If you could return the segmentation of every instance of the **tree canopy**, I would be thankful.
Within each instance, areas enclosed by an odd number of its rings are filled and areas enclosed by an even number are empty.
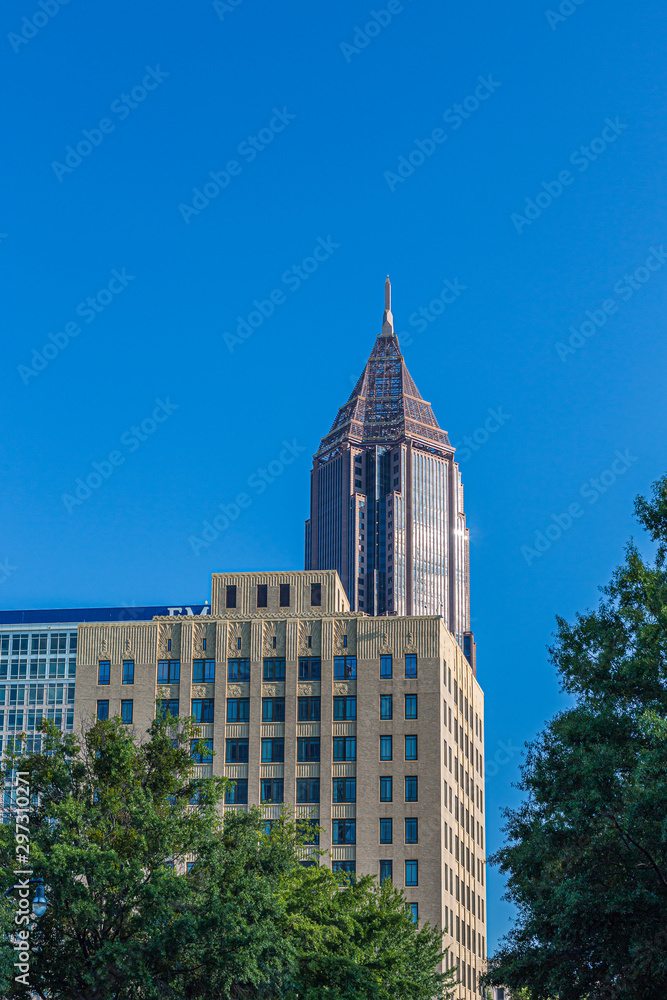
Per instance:
[[[654,484],[652,499],[636,499],[637,518],[657,545],[650,561],[643,558],[634,542],[628,544],[625,562],[616,570],[596,609],[577,616],[573,625],[559,618],[551,658],[560,674],[564,690],[573,696],[573,706],[559,713],[528,749],[519,787],[527,794],[520,809],[506,811],[507,844],[491,859],[508,878],[508,898],[517,906],[517,922],[491,962],[490,982],[517,990],[523,987],[532,1000],[607,1000],[664,995],[667,979],[667,475]]]
[[[351,881],[322,865],[303,867],[305,833],[288,813],[268,833],[260,810],[221,812],[221,803],[227,783],[223,778],[197,778],[189,742],[198,735],[191,720],[158,719],[141,742],[117,719],[97,723],[81,740],[44,722],[41,753],[21,755],[18,748],[6,759],[6,775],[16,768],[29,773],[31,793],[38,800],[30,813],[30,863],[34,876],[43,878],[49,903],[46,914],[32,927],[29,986],[44,1000],[201,1000],[232,998],[364,1000],[428,1000],[449,995],[450,976],[440,974],[441,934],[435,927],[416,928],[402,893],[367,876]],[[16,899],[1,900],[0,993],[8,1000],[25,1000],[31,993],[16,977],[11,939]],[[16,833],[12,823],[0,827],[0,871],[6,888],[14,884]]]

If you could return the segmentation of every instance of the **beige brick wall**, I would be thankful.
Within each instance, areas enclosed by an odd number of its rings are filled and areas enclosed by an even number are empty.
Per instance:
[[[134,730],[141,735],[155,715],[158,659],[180,658],[180,683],[163,691],[179,699],[181,715],[189,714],[192,697],[215,697],[215,717],[201,735],[213,738],[214,761],[200,771],[248,779],[248,806],[260,804],[261,777],[284,777],[284,800],[300,813],[318,816],[324,830],[320,844],[334,859],[355,861],[358,873],[379,874],[379,860],[392,859],[394,882],[419,909],[419,918],[448,928],[445,941],[453,957],[479,973],[483,968],[486,937],[483,784],[483,694],[463,654],[439,617],[375,618],[334,608],[343,601],[337,573],[317,571],[300,573],[216,574],[213,579],[212,616],[160,618],[148,623],[80,625],[74,729],[86,728],[95,719],[98,699],[109,699],[111,715],[120,714],[121,698],[134,699]],[[320,775],[320,806],[301,806],[296,803],[296,777]],[[356,804],[332,803],[332,778],[339,776],[357,777]],[[332,819],[356,818],[356,845],[334,846],[331,842]],[[334,736],[357,736],[357,761],[335,764],[331,756]],[[249,738],[249,764],[225,765],[225,738]],[[357,721],[341,722],[333,720],[333,697],[346,694],[357,696]],[[297,762],[297,737],[320,735],[320,764]],[[261,738],[284,736],[284,764],[261,764]],[[285,723],[262,723],[262,697],[285,696]],[[302,723],[297,720],[298,696],[321,697],[321,722]],[[192,661],[196,658],[216,659],[215,684],[192,685]],[[227,723],[227,697],[249,697],[250,717],[248,724]],[[228,681],[227,660],[237,656],[251,659],[250,683]],[[321,657],[321,681],[298,681],[298,657]],[[337,680],[333,678],[334,656],[357,656],[357,679]],[[280,657],[286,660],[286,681],[263,681],[263,658]],[[405,860],[419,861],[419,886],[404,887]],[[404,818],[418,818],[419,843],[404,844]],[[379,802],[379,776],[393,776],[393,802]],[[418,776],[418,802],[404,802],[404,776]],[[393,844],[379,844],[380,817],[393,819]],[[294,608],[278,607],[278,583],[290,582]],[[418,736],[418,761],[405,761],[404,736]],[[135,659],[135,685],[122,685],[122,660]],[[418,695],[418,720],[405,720],[405,694]],[[259,610],[254,602],[257,583],[269,585],[269,607]],[[380,680],[380,655],[393,655],[393,679]],[[97,685],[99,660],[111,660],[111,684]],[[379,761],[380,736],[393,738],[393,760]],[[322,583],[322,608],[308,608],[312,581]],[[418,655],[418,678],[405,678],[405,654]],[[227,584],[237,585],[237,609],[222,608]],[[380,720],[380,696],[392,694],[393,718]],[[264,806],[267,819],[280,815],[280,805]],[[459,985],[459,995],[467,1000],[480,995],[468,990]]]

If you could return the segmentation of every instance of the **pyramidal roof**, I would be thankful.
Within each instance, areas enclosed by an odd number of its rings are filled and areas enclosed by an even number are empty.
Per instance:
[[[347,402],[341,407],[328,435],[323,438],[318,454],[324,453],[345,439],[359,444],[393,443],[403,438],[411,438],[429,446],[448,451],[452,450],[446,431],[440,428],[429,403],[423,400],[405,364],[394,329],[391,308],[391,286],[388,276],[385,285],[385,307],[382,330],[378,336],[367,363]]]

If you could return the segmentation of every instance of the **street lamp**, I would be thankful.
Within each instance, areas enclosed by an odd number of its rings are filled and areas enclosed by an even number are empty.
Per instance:
[[[36,919],[40,919],[44,915],[49,904],[46,897],[42,878],[28,880],[30,884],[36,884],[36,888],[34,897],[32,901],[32,908],[33,914]],[[9,897],[16,887],[12,885],[3,895]]]
[[[37,883],[36,888],[35,895],[32,901],[32,910],[36,919],[40,919],[45,914],[48,904],[45,894],[43,883],[41,878],[36,880]]]

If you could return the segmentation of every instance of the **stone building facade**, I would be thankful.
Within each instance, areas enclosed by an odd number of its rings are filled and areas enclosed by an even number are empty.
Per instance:
[[[213,574],[210,615],[156,616],[151,622],[114,622],[78,625],[75,729],[87,728],[98,717],[120,717],[141,735],[155,717],[157,701],[175,714],[195,716],[210,752],[196,759],[201,775],[225,775],[234,781],[225,809],[262,808],[268,824],[278,817],[284,805],[321,826],[320,845],[336,869],[390,878],[403,891],[416,919],[442,926],[449,964],[458,966],[459,996],[468,1000],[479,995],[479,978],[486,956],[486,918],[484,804],[484,702],[472,667],[439,615],[375,617],[352,610],[338,574],[332,570]]]

